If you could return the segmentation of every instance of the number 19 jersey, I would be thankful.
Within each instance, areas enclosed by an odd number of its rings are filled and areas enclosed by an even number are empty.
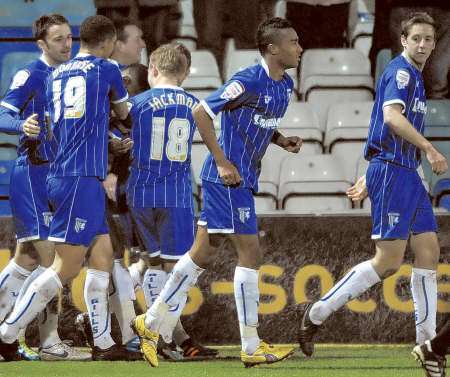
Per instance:
[[[127,200],[130,207],[145,208],[158,208],[177,207],[188,208],[192,206],[192,194],[190,164],[191,148],[195,125],[192,115],[192,111],[198,101],[195,97],[177,86],[164,85],[153,88],[132,98],[130,114],[133,120],[132,133],[133,145],[133,160],[127,187]]]
[[[55,159],[50,168],[49,177],[80,176],[97,177],[104,180],[107,171],[108,145],[108,134],[110,103],[118,103],[126,101],[128,97],[118,66],[107,60],[86,54],[78,54],[75,58],[59,66],[50,76],[47,86],[47,102],[49,109],[53,132],[58,142],[58,150]]]

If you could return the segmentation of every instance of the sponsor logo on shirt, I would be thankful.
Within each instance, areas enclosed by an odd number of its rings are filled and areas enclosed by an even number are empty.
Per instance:
[[[396,73],[396,78],[397,86],[399,90],[406,88],[408,86],[410,79],[410,75],[408,71],[402,69],[398,69]]]
[[[87,220],[79,218],[76,218],[75,220],[75,224],[74,228],[76,233],[79,233],[85,230],[86,224],[87,224]]]
[[[225,87],[221,95],[220,94],[220,99],[231,100],[235,99],[241,95],[245,92],[245,89],[243,85],[238,81],[232,81]]]
[[[416,97],[415,99],[414,97],[414,103],[412,109],[413,112],[419,112],[425,114],[427,113],[427,107],[425,102],[424,101],[420,101],[420,99]]]
[[[11,90],[16,89],[24,85],[28,79],[30,75],[30,72],[27,70],[19,70],[15,75],[12,81],[10,88]]]
[[[238,208],[239,215],[239,219],[241,222],[242,223],[246,223],[247,220],[250,219],[250,208],[248,207],[240,207],[242,208]]]
[[[389,227],[392,228],[397,224],[399,223],[400,215],[399,213],[394,213],[390,212],[392,213],[388,213],[389,223]]]
[[[282,118],[265,118],[261,115],[259,114],[255,114],[253,118],[253,121],[256,126],[267,129],[276,129],[281,121]]]

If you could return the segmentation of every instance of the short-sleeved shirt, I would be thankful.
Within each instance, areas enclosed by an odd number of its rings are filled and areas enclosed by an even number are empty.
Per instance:
[[[423,135],[425,117],[427,109],[424,85],[421,72],[408,61],[403,54],[392,60],[386,68],[379,81],[374,105],[371,117],[368,139],[365,148],[365,158],[369,160],[376,159],[391,162],[414,170],[420,165],[420,150],[415,146],[393,132],[384,121],[383,108],[388,105],[397,104],[401,105],[403,114],[418,132]]]
[[[260,64],[255,65],[238,72],[224,85],[200,103],[212,119],[220,112],[222,112],[221,127],[221,134],[219,138],[219,144],[223,150],[228,160],[236,166],[242,178],[241,187],[248,188],[256,192],[258,188],[258,179],[260,171],[260,162],[271,140],[274,133],[286,111],[293,89],[293,81],[286,72],[282,79],[278,81],[271,79],[267,63],[263,59]],[[206,159],[201,174],[201,178],[209,182],[222,183],[213,157],[210,153]]]
[[[50,168],[49,177],[78,176],[94,176],[104,180],[107,172],[108,163],[108,131],[110,111],[110,102],[117,103],[126,101],[128,97],[118,66],[110,61],[87,54],[78,54],[75,58],[61,65],[50,75],[47,87],[47,98],[53,133],[58,141],[58,150],[55,159]]]
[[[190,166],[192,141],[195,129],[195,122],[192,116],[192,110],[198,102],[196,98],[179,87],[166,85],[159,86],[135,96],[130,100],[131,106],[130,114],[132,118],[133,160],[127,186],[127,197],[128,205],[132,207],[149,208],[183,207],[188,208],[192,207],[192,194]]]
[[[0,105],[8,109],[14,113],[18,119],[25,119],[35,113],[38,115],[38,120],[41,131],[37,139],[33,139],[29,138],[23,134],[20,135],[18,150],[18,159],[27,159],[31,154],[32,158],[37,158],[44,161],[49,161],[53,160],[56,152],[57,146],[55,138],[53,138],[45,120],[45,114],[46,98],[45,94],[46,82],[50,74],[54,69],[42,57],[21,68],[14,76],[8,90]]]

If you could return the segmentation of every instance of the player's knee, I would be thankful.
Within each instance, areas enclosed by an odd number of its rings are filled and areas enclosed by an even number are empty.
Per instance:
[[[380,277],[381,279],[385,279],[393,275],[398,271],[399,267],[397,268],[389,268],[381,273]]]

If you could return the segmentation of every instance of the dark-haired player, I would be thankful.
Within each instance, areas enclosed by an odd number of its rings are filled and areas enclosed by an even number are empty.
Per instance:
[[[133,324],[135,330],[141,338],[141,348],[146,358],[152,365],[156,366],[156,345],[161,327],[169,310],[185,302],[188,290],[193,286],[206,267],[211,253],[209,234],[219,233],[229,235],[237,250],[239,261],[235,271],[234,289],[242,343],[241,359],[246,366],[277,362],[287,357],[293,352],[293,348],[279,348],[261,341],[257,333],[259,296],[258,283],[258,271],[261,261],[253,193],[257,188],[261,160],[269,143],[273,142],[291,152],[299,152],[302,140],[297,137],[284,138],[276,129],[287,108],[293,89],[293,80],[285,73],[286,69],[297,67],[302,50],[298,42],[298,36],[288,21],[280,18],[273,18],[262,23],[258,28],[257,37],[258,47],[263,57],[261,63],[238,72],[223,86],[198,105],[192,113],[202,137],[210,152],[202,169],[203,207],[195,241],[189,252],[178,261],[161,293],[147,313],[137,317]],[[218,142],[215,135],[212,120],[222,111],[222,131]],[[175,145],[183,139],[184,131],[173,134]],[[181,146],[173,151],[182,152]]]

